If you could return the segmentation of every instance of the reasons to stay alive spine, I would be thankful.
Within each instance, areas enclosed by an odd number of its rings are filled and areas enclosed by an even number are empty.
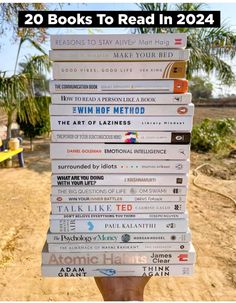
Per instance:
[[[152,198],[155,202],[158,196],[158,201],[168,201],[166,196],[179,196],[186,195],[187,191],[187,186],[183,186],[180,184],[176,186],[150,186],[146,184],[144,186],[138,185],[140,186],[117,186],[119,185],[111,186],[79,186],[81,187],[73,186],[51,186],[51,194],[55,196],[63,197],[68,196],[77,196],[77,198],[81,197],[82,200],[75,200],[75,202],[85,201],[92,202],[103,202],[114,201],[114,197],[118,197],[118,201],[125,201],[124,199],[130,196],[129,201],[149,202],[152,200],[151,196],[156,198]],[[85,179],[89,180],[91,178],[86,175],[82,180]],[[142,180],[134,180],[140,182]],[[58,199],[62,202],[61,198]],[[79,176],[77,180],[80,180]],[[151,180],[145,180],[148,182]]]
[[[101,159],[105,159],[109,160],[113,159],[117,159],[127,160],[127,156],[135,160],[143,160],[148,158],[150,160],[167,160],[165,159],[174,160],[185,160],[189,158],[190,149],[190,145],[171,145],[140,144],[97,144],[91,147],[91,144],[81,143],[66,143],[68,144],[60,143],[50,143],[50,153],[51,159],[94,159],[92,160]]]
[[[186,49],[143,49],[117,50],[108,50],[102,49],[104,50],[49,50],[49,56],[50,60],[55,61],[76,61],[80,62],[87,61],[100,61],[98,62],[107,61],[168,61],[176,61],[180,60],[185,61],[189,60],[190,50]]]
[[[194,105],[191,103],[187,105],[152,105],[99,105],[83,105],[85,104],[79,105],[63,105],[59,104],[50,106],[50,115],[57,116],[156,116],[192,116],[194,112]]]
[[[105,186],[160,186],[164,185],[173,186],[177,185],[186,186],[188,181],[188,174],[137,174],[139,175],[131,174],[113,174],[115,175],[107,174],[53,174],[51,178],[52,186]]]
[[[101,220],[96,220],[60,219],[56,220],[52,219],[54,220],[50,220],[50,230],[53,234],[54,232],[59,233],[84,232],[103,232],[101,233],[110,232],[125,232],[129,233],[136,232],[182,232],[186,232],[188,227],[188,221],[185,219],[174,219],[164,220],[166,219],[159,220],[155,220],[151,219],[143,220],[145,219],[137,220],[132,219],[130,220]]]
[[[84,49],[88,50],[95,49],[123,49],[157,49],[163,48],[172,49],[182,49],[186,47],[187,43],[187,33],[174,33],[176,34],[169,33],[161,34],[150,34],[146,35],[140,34],[130,34],[122,35],[124,34],[108,35],[51,35],[51,49]]]
[[[180,144],[189,144],[191,135],[190,133],[172,132],[148,131],[111,131],[107,132],[103,131],[52,131],[51,138],[52,142],[56,142],[60,143],[64,142],[85,143],[143,143]]]
[[[87,160],[52,160],[52,173],[110,173],[155,173],[169,173],[188,173],[189,169],[189,160],[155,160],[157,161],[149,160]]]
[[[55,252],[68,252],[66,253],[75,252],[91,252],[118,251],[122,252],[125,251],[132,251],[135,255],[135,251],[188,251],[190,248],[190,243],[177,243],[173,242],[169,243],[166,242],[162,243],[157,243],[101,243],[93,244],[95,243],[79,244],[51,244],[53,243],[48,244],[48,250],[50,253]]]
[[[83,277],[92,276],[96,277],[127,276],[188,276],[193,274],[193,265],[188,264],[182,265],[157,265],[149,264],[147,265],[89,265],[83,266],[75,265],[71,266],[49,265],[42,265],[42,275],[50,277]]]
[[[49,229],[47,236],[47,243],[105,243],[140,243],[173,242],[191,242],[191,234],[189,230],[186,232],[168,232],[160,233],[152,232],[147,233],[141,232],[143,233],[137,232],[131,233],[127,232],[121,233],[112,232],[98,233],[88,232],[90,233],[51,233]]]
[[[124,93],[163,93],[172,93],[179,94],[187,93],[188,89],[188,81],[184,79],[179,79],[175,80],[118,80],[120,81],[112,80],[108,80],[104,81],[100,80],[89,80],[85,81],[81,80],[56,80],[50,81],[50,92],[62,94],[63,93],[98,93],[96,94],[103,93]]]
[[[112,252],[108,251],[104,252],[90,252],[92,251],[84,252],[49,252],[47,245],[45,245],[42,254],[42,263],[50,265],[94,265],[108,265],[143,264],[193,264],[195,260],[195,253],[193,248],[189,251],[182,252],[176,251],[159,251],[155,250],[151,251],[144,251],[142,252],[138,251]]]
[[[183,61],[175,61],[149,62],[144,62],[53,62],[53,78],[60,80],[116,80],[120,79],[124,80],[143,79],[180,79],[186,77],[186,68],[187,62]]]
[[[51,94],[52,101],[51,99],[52,104],[59,104],[70,105],[77,104],[75,105],[81,104],[98,105],[96,104],[102,105],[106,104],[113,105],[111,104],[118,105],[128,104],[149,105],[166,105],[164,104],[173,105],[183,105],[191,103],[192,99],[191,93],[179,94],[152,94],[154,93],[138,94],[126,93],[124,94],[120,93],[114,94],[108,94]]]

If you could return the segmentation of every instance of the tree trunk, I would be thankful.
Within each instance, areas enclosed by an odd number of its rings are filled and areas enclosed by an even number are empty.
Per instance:
[[[30,141],[30,147],[31,151],[34,151],[33,138],[31,136]]]
[[[8,141],[11,137],[11,127],[13,120],[13,113],[11,112],[9,112],[7,116],[8,116],[7,121],[7,139]]]

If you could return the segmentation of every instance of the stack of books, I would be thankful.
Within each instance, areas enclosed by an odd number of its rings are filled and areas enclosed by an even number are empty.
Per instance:
[[[49,84],[52,95],[52,104],[50,108],[52,136],[50,152],[52,163],[52,181],[50,227],[42,255],[42,271],[44,276],[70,277],[91,276],[164,276],[191,275],[193,271],[195,252],[191,242],[191,234],[188,228],[188,216],[186,210],[186,200],[189,168],[190,138],[194,108],[186,79],[186,66],[190,51],[185,49],[187,40],[186,34],[149,34],[145,35],[70,35],[52,36],[50,57],[53,62],[53,81]]]

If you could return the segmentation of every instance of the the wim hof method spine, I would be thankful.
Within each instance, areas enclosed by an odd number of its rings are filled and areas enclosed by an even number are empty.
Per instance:
[[[120,276],[188,276],[193,274],[193,267],[195,260],[195,252],[191,242],[191,233],[188,226],[187,198],[191,132],[194,109],[191,95],[188,91],[188,82],[185,78],[190,51],[185,49],[187,42],[187,34],[90,35],[56,35],[51,37],[51,45],[50,58],[53,62],[53,79],[50,83],[52,102],[50,108],[50,116],[52,135],[50,155],[52,161],[50,225],[42,255],[42,275],[53,277]]]

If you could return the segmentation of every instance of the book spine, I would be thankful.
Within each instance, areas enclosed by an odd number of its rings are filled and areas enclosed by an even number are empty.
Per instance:
[[[187,35],[184,33],[166,34],[151,34],[145,35],[141,34],[131,35],[120,35],[122,34],[114,35],[53,35],[50,37],[51,45],[51,49],[84,49],[88,50],[95,49],[103,49],[101,50],[110,49],[141,49],[160,49],[164,48],[171,49],[171,48],[178,49],[182,49],[186,47],[187,43]]]
[[[126,160],[52,160],[52,173],[152,173],[188,173],[189,169],[189,160],[185,161],[159,160],[155,161],[143,160],[130,161]]]
[[[175,213],[180,213],[185,211],[185,204],[181,202],[169,203],[123,203],[125,202],[119,203],[120,202],[116,203],[79,203],[52,203],[51,208],[52,214],[83,213],[88,213],[86,214],[94,213],[98,214],[107,213],[105,214],[118,213],[126,214],[133,213],[137,214],[154,213],[168,213],[166,212]],[[154,218],[151,215],[150,218]]]
[[[131,252],[128,251],[124,252],[95,252],[97,253],[89,252],[76,252],[78,253],[72,252],[67,253],[63,252],[42,252],[42,263],[50,265],[72,265],[70,266],[79,265],[117,265],[140,264],[193,264],[195,260],[195,255],[193,251],[188,252],[181,252],[167,251],[163,252],[154,250],[155,251]]]
[[[141,144],[143,145],[135,144],[95,144],[97,145],[91,148],[89,144],[66,143],[68,144],[60,143],[50,143],[50,153],[51,159],[91,159],[95,160],[99,159],[110,159],[125,160],[129,157],[136,160],[143,160],[147,159],[154,160],[162,160],[166,159],[171,160],[185,160],[189,158],[190,150],[190,145],[169,145]]]
[[[150,131],[177,131],[190,132],[192,129],[192,116],[149,116],[144,118],[139,116],[137,117],[129,117],[131,116],[123,117],[106,116],[104,117],[90,117],[86,116],[82,117],[60,116],[50,116],[51,130],[76,131],[112,131],[116,130],[121,131],[138,131],[142,130],[143,131],[147,130]]]
[[[166,144],[164,143],[173,144],[189,144],[191,135],[190,133],[165,132],[151,131],[153,132],[143,131],[129,131],[125,132],[119,131],[106,132],[98,131],[52,131],[52,135],[51,140],[58,143],[64,142],[79,143],[157,143]]]
[[[186,203],[186,194],[185,196],[181,195],[179,196],[175,195],[169,196],[134,196],[136,195],[130,196],[97,196],[92,196],[88,194],[88,195],[84,196],[78,195],[74,196],[52,195],[51,198],[51,202],[54,203],[69,203],[67,202],[74,203],[78,202],[87,203],[104,203],[102,202],[119,203],[124,202],[126,203],[131,202],[140,204],[145,202],[145,206],[148,203],[162,203],[167,202],[167,203],[171,202]]]
[[[139,233],[141,232],[131,233],[127,232],[121,233],[113,233],[109,232],[105,233],[65,233],[67,234],[52,233],[49,231],[47,235],[47,242],[50,243],[110,243],[140,243],[173,242],[191,242],[191,234],[189,231],[187,232],[171,233],[173,232],[163,233],[154,233],[156,232],[148,233]]]
[[[52,195],[57,195],[61,197],[68,196],[72,196],[76,195],[80,197],[84,197],[91,196],[91,202],[94,201],[107,201],[108,197],[111,197],[112,200],[114,200],[114,196],[124,197],[124,199],[129,196],[134,197],[127,201],[150,201],[150,196],[160,197],[160,199],[169,199],[164,196],[174,195],[173,196],[187,195],[187,186],[156,186],[154,187],[146,185],[144,186],[137,186],[133,187],[127,186],[91,186],[89,187],[85,186],[77,187],[73,186],[69,187],[63,186],[52,186],[51,191]],[[92,196],[98,197],[92,200]],[[140,196],[140,199],[135,198],[136,196]],[[120,198],[119,202],[120,201],[125,201]],[[104,200],[100,197],[104,197]],[[159,200],[164,201],[166,200]]]
[[[187,93],[188,89],[188,81],[183,79],[179,79],[177,80],[146,80],[140,81],[136,80],[124,81],[126,80],[114,81],[110,80],[104,81],[75,81],[77,80],[71,81],[50,81],[50,92],[53,93],[117,93],[146,93],[144,94],[151,93]]]
[[[53,78],[60,80],[120,80],[118,79],[127,80],[143,80],[150,79],[148,80],[157,79],[179,79],[186,77],[186,61],[173,61],[157,62],[152,62],[53,62]]]
[[[102,104],[107,104],[111,105],[113,104],[117,105],[128,104],[154,105],[160,105],[164,104],[173,105],[183,105],[191,103],[192,99],[191,93],[179,94],[152,94],[148,93],[144,94],[123,94],[118,94],[51,94],[51,100],[52,104],[64,104],[68,105],[77,104],[87,104],[91,105]]]
[[[159,220],[150,220],[152,219],[144,220],[111,220],[110,222],[107,220],[92,220],[62,219],[57,220],[50,220],[50,231],[58,233],[83,232],[120,232],[128,232],[126,233],[135,232],[187,232],[187,220],[183,219]]]
[[[85,277],[89,276],[98,277],[126,276],[189,276],[193,274],[193,265],[156,265],[151,264],[149,265],[94,265],[80,266],[76,265],[72,266],[43,265],[42,266],[42,275],[49,277]]]
[[[95,212],[97,213],[79,213],[51,214],[50,217],[51,220],[59,220],[63,219],[68,220],[83,220],[87,219],[92,220],[102,220],[106,219],[115,220],[119,219],[121,220],[142,219],[146,220],[147,219],[156,219],[160,220],[175,219],[187,219],[187,213],[137,213],[139,214],[131,212],[127,213],[99,213]]]
[[[110,61],[127,61],[125,62],[134,61],[176,61],[180,60],[185,61],[189,60],[190,50],[186,49],[153,49],[121,50],[98,50],[97,51],[91,50],[49,50],[49,56],[50,60],[55,61],[61,61],[65,62],[70,61],[76,61],[80,62],[87,61],[97,61],[101,62]]]
[[[77,116],[81,117],[86,116],[156,116],[154,115],[161,116],[192,116],[194,112],[194,105],[192,104],[178,106],[172,105],[147,105],[141,106],[135,105],[137,106],[129,105],[120,106],[106,105],[64,105],[59,104],[55,105],[50,105],[50,115],[55,116]]]
[[[118,174],[114,175],[108,174],[92,174],[94,175],[86,174],[53,174],[51,178],[52,184],[54,186],[105,186],[147,186],[160,186],[165,185],[172,186],[179,185],[186,186],[188,181],[188,176],[183,174],[144,174],[140,175],[130,174]]]
[[[48,251],[52,253],[53,252],[68,252],[66,253],[75,252],[89,252],[118,251],[122,252],[125,251],[132,251],[134,255],[136,251],[177,251],[181,252],[188,251],[190,247],[190,243],[176,243],[172,242],[173,243],[117,243],[100,243],[96,244],[92,243],[82,244],[48,244]]]

